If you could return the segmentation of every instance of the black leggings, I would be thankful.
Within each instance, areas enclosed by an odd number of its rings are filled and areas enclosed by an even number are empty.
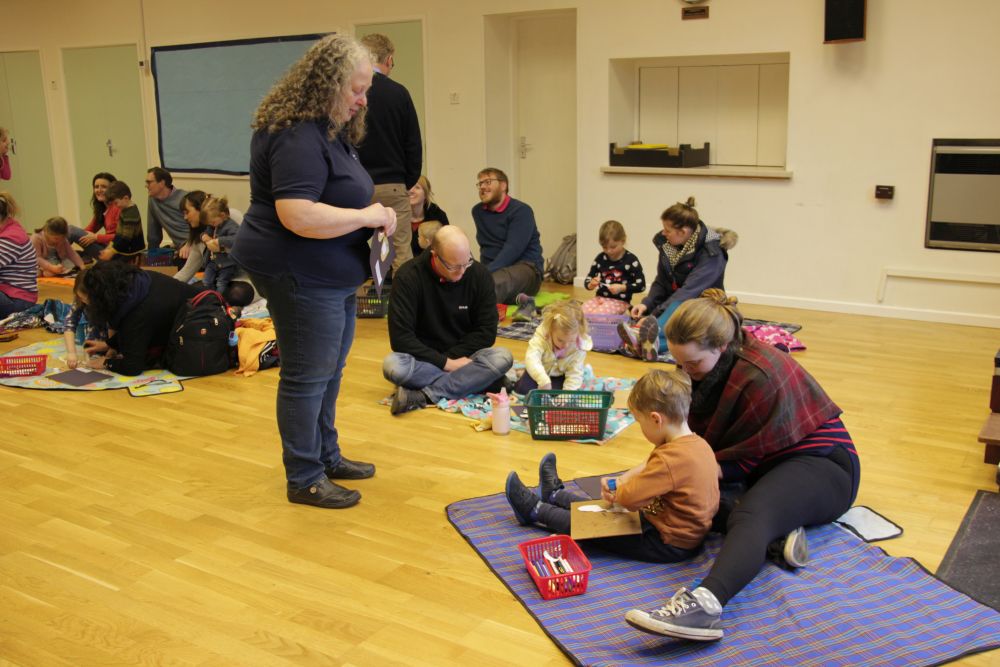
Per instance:
[[[720,551],[708,575],[700,585],[710,590],[723,606],[756,576],[764,565],[768,544],[798,527],[827,523],[836,519],[849,509],[857,493],[859,474],[857,458],[842,447],[837,447],[828,456],[794,455],[777,463],[752,484],[729,514],[726,534]]]

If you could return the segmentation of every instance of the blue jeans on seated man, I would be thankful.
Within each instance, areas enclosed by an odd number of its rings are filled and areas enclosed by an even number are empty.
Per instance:
[[[252,273],[253,284],[267,300],[281,354],[280,376],[276,403],[278,427],[282,442],[283,458],[288,483],[295,488],[304,488],[324,477],[326,468],[335,466],[340,462],[341,454],[335,421],[337,401],[344,367],[354,339],[356,307],[355,287],[341,288],[302,288],[291,274],[273,278]]]
[[[456,371],[447,372],[431,363],[419,360],[407,353],[391,353],[383,360],[383,374],[386,380],[396,385],[415,390],[423,390],[430,404],[436,403],[443,398],[448,399],[459,399],[471,394],[482,393],[500,380],[513,365],[512,353],[506,348],[492,347],[479,350],[470,356],[471,362]],[[284,363],[284,352],[282,348],[282,363]]]

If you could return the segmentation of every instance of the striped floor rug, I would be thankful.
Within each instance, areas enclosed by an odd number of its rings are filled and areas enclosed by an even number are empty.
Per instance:
[[[910,558],[893,558],[844,529],[831,525],[808,529],[810,566],[791,573],[768,563],[755,580],[727,605],[723,618],[724,639],[704,644],[657,637],[632,630],[622,618],[631,607],[649,610],[662,604],[678,587],[695,585],[706,573],[719,548],[719,537],[711,537],[704,552],[690,562],[673,565],[656,565],[629,561],[585,547],[593,568],[585,595],[543,602],[524,566],[516,545],[545,533],[517,525],[502,493],[453,503],[447,509],[449,520],[573,662],[579,665],[936,665],[969,654],[1000,647],[1000,614],[941,583]]]

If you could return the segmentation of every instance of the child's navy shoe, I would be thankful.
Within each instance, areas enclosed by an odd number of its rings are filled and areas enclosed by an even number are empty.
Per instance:
[[[516,472],[510,471],[505,484],[505,495],[514,513],[515,517],[521,525],[532,525],[537,519],[537,511],[540,504],[539,498],[521,482]]]
[[[512,321],[517,322],[527,321],[528,322],[532,321],[536,314],[536,303],[534,298],[524,293],[519,293],[516,299],[516,302],[518,307],[517,312],[511,317]]]
[[[804,528],[798,527],[782,538],[775,540],[769,544],[767,552],[769,558],[775,561],[778,565],[790,568],[806,567],[809,558],[808,543]]]
[[[652,362],[658,360],[659,334],[659,324],[656,318],[652,316],[647,316],[638,321],[638,349],[640,358],[648,362]]]
[[[552,451],[543,456],[539,464],[539,494],[543,502],[549,503],[553,503],[552,494],[565,487],[558,475],[556,465],[556,456]]]

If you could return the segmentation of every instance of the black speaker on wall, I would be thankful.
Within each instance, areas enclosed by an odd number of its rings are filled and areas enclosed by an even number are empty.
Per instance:
[[[866,0],[826,0],[825,9],[825,24],[824,43],[832,43],[854,41],[860,41],[865,39],[866,10]]]

